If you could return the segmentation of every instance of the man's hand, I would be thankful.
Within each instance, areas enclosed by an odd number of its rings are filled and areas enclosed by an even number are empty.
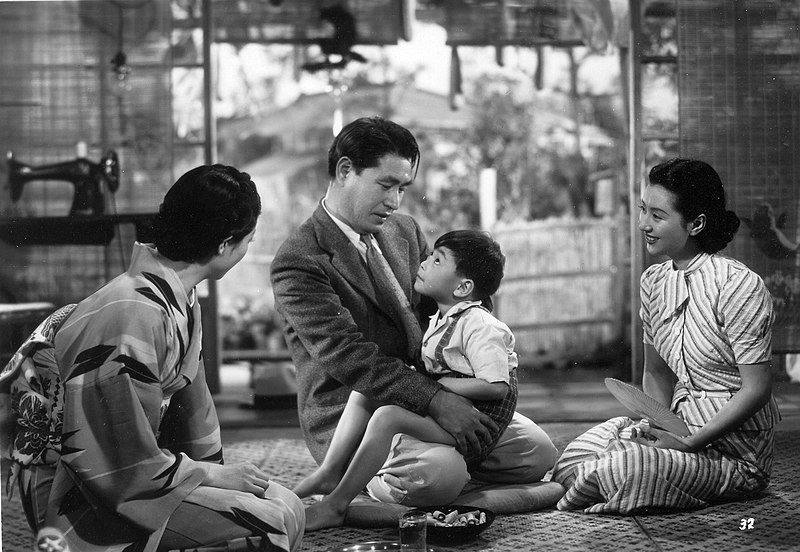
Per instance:
[[[498,431],[499,427],[489,416],[477,410],[469,400],[457,394],[441,389],[433,397],[428,408],[428,413],[439,425],[453,436],[457,442],[457,448],[460,452],[465,453],[471,450],[478,450],[482,441],[489,441],[491,437],[491,431]]]
[[[225,489],[236,490],[251,493],[261,498],[265,496],[266,491],[269,486],[269,478],[261,469],[250,463],[239,463],[227,465],[210,464],[210,468],[206,477],[202,485]]]

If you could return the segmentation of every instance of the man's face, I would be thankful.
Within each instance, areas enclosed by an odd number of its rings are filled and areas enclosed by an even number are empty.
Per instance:
[[[396,155],[390,154],[381,158],[377,166],[363,169],[360,174],[356,174],[355,168],[346,157],[341,159],[337,169],[337,181],[333,192],[329,197],[326,204],[334,213],[345,221],[358,233],[362,234],[379,232],[386,221],[400,206],[407,186],[412,183],[413,169],[410,161]]]

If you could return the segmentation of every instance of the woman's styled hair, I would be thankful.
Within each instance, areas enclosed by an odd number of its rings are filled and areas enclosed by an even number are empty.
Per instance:
[[[494,308],[491,297],[498,289],[504,275],[505,258],[498,243],[486,232],[468,229],[452,231],[444,234],[436,240],[434,248],[446,248],[452,252],[455,260],[456,271],[460,276],[471,279],[474,283],[474,293],[476,298],[481,301],[484,307],[490,311]]]
[[[675,158],[653,167],[649,174],[649,183],[660,185],[673,194],[675,198],[675,208],[687,223],[704,213],[706,221],[705,227],[694,237],[701,250],[707,253],[714,253],[724,249],[733,238],[740,225],[740,220],[734,212],[726,209],[726,200],[724,188],[718,173],[708,164],[698,160]]]
[[[201,262],[208,260],[217,253],[219,245],[228,238],[234,243],[239,242],[254,229],[261,210],[261,201],[255,185],[248,174],[226,165],[216,164],[196,167],[183,174],[168,191],[161,205],[153,227],[154,243],[159,253],[174,261]]]
[[[337,163],[343,157],[350,158],[357,175],[365,168],[376,167],[385,155],[392,154],[408,160],[417,168],[420,157],[420,151],[416,139],[408,130],[394,122],[380,117],[364,117],[352,121],[341,130],[335,138],[328,151],[328,172],[330,177],[334,179]]]

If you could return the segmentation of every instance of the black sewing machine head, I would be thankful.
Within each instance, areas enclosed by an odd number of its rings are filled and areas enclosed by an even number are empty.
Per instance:
[[[103,214],[105,210],[103,184],[113,193],[119,188],[119,167],[118,156],[114,150],[108,150],[98,163],[94,163],[83,157],[68,161],[35,167],[17,161],[10,150],[7,155],[11,199],[15,202],[20,200],[25,182],[37,180],[54,180],[71,182],[75,189],[70,214],[78,216]]]

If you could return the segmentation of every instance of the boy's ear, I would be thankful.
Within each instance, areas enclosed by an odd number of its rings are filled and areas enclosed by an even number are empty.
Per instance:
[[[474,282],[470,279],[463,279],[456,288],[453,293],[455,297],[460,299],[464,299],[470,296],[474,289]]]

